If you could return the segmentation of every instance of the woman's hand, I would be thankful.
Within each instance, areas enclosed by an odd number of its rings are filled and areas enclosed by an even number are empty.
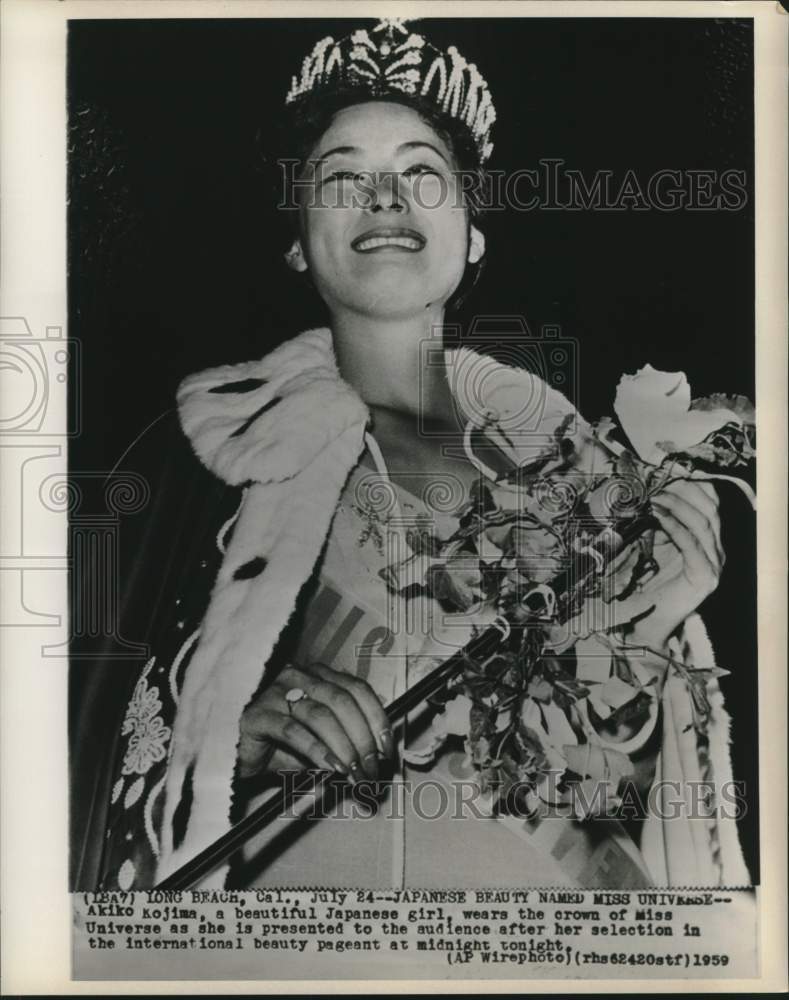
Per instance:
[[[394,744],[390,724],[377,696],[366,682],[321,664],[303,668],[287,666],[261,695],[247,706],[240,722],[239,777],[246,778],[270,771],[299,769],[309,765],[346,774],[351,781],[377,778],[379,758],[392,758]],[[307,696],[289,705],[284,695],[294,689],[301,689]],[[276,749],[268,760],[272,743]]]
[[[664,531],[656,533],[654,553],[660,571],[641,587],[640,598],[654,607],[634,625],[626,637],[629,644],[645,646],[659,652],[664,651],[669,638],[675,630],[717,587],[725,558],[721,543],[721,534],[717,495],[712,485],[706,482],[679,480],[669,485],[652,499],[653,512]]]

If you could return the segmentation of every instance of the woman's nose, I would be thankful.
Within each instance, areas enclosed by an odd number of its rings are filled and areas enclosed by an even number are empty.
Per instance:
[[[370,212],[390,211],[399,213],[405,211],[405,205],[401,197],[399,190],[398,175],[393,172],[386,172],[377,176],[373,175],[371,179],[372,188],[369,208]]]

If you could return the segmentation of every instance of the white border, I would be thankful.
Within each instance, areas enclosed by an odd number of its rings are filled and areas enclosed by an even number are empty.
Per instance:
[[[2,240],[0,282],[0,315],[24,315],[37,335],[48,325],[66,325],[65,272],[65,26],[68,18],[313,17],[329,16],[552,17],[754,17],[756,52],[756,245],[757,391],[759,431],[758,513],[761,797],[762,807],[762,976],[755,980],[692,981],[693,992],[776,991],[786,989],[786,550],[786,527],[787,133],[787,15],[775,2],[497,2],[323,2],[316,0],[3,0],[0,10]],[[38,635],[0,634],[2,657],[2,949],[3,993],[48,994],[162,993],[433,992],[463,991],[464,982],[221,982],[180,984],[149,982],[70,982],[70,916],[66,856],[66,661],[37,659]],[[474,981],[474,992],[681,992],[689,982],[651,979],[647,981]],[[52,606],[66,608],[65,579],[52,583]]]

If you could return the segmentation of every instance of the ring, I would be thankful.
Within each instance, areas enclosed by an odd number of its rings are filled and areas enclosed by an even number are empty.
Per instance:
[[[287,691],[284,697],[287,704],[289,713],[292,715],[294,706],[299,702],[309,697],[308,696],[305,690],[297,687]]]

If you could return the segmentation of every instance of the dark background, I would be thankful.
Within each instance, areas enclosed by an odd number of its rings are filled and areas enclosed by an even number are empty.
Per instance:
[[[753,119],[752,26],[746,19],[524,19],[424,20],[415,27],[441,48],[451,43],[480,67],[490,86],[498,114],[490,168],[508,171],[537,167],[539,159],[558,158],[590,180],[595,170],[611,170],[619,181],[632,168],[643,185],[659,169],[743,170],[748,176],[748,202],[737,211],[513,211],[490,213],[483,224],[488,240],[487,268],[459,318],[467,329],[478,315],[522,315],[535,335],[544,324],[561,326],[561,335],[578,343],[579,406],[589,420],[611,411],[617,380],[645,364],[687,372],[694,394],[738,392],[754,397]],[[76,21],[69,27],[69,335],[81,341],[81,434],[71,442],[71,470],[108,470],[173,400],[175,388],[185,375],[206,366],[257,357],[286,337],[325,320],[321,307],[285,267],[269,179],[260,162],[291,80],[318,37],[345,35],[360,22],[336,20]],[[758,880],[755,518],[734,488],[721,488],[726,567],[720,588],[702,608],[721,665],[733,672],[721,682],[733,723],[734,777],[746,782],[749,813],[740,828],[748,862]]]

